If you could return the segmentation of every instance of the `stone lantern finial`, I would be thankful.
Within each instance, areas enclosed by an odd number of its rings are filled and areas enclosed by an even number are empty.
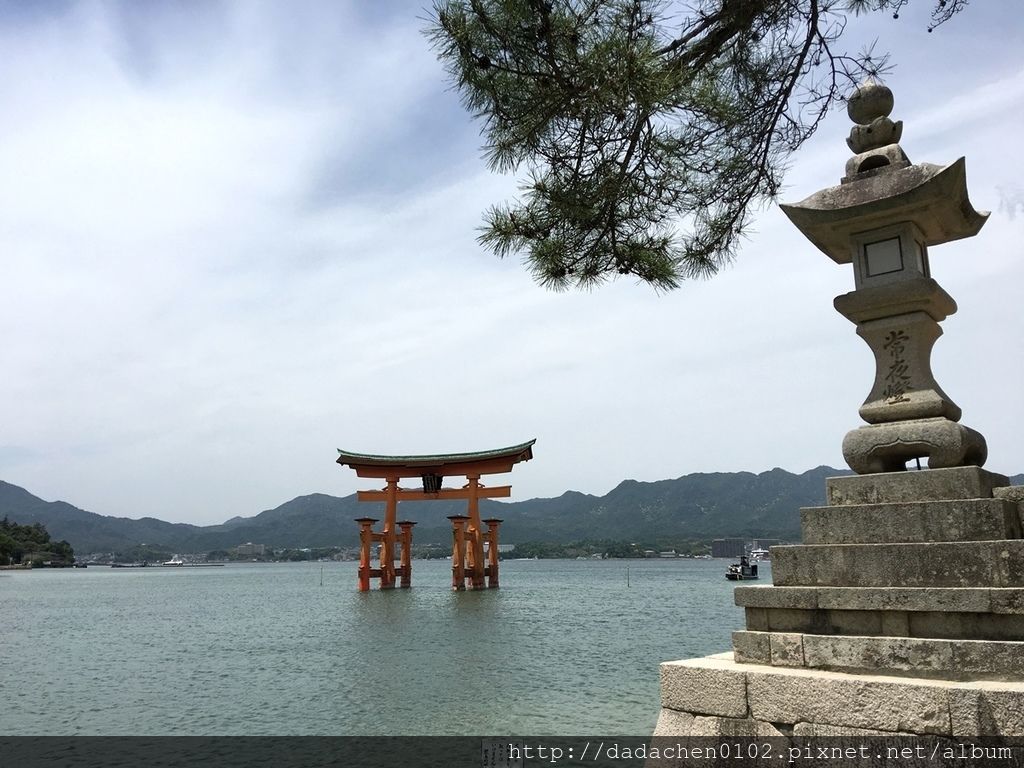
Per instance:
[[[893,93],[889,88],[870,78],[855,89],[847,101],[847,112],[854,125],[847,140],[847,145],[856,155],[847,162],[844,184],[873,173],[909,167],[910,161],[898,143],[902,135],[902,121],[892,121],[889,117],[894,105]]]

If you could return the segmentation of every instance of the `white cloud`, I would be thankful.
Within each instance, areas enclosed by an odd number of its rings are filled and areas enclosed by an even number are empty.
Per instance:
[[[485,448],[537,437],[536,460],[517,469],[511,483],[518,498],[575,489],[601,494],[625,477],[654,480],[690,472],[840,464],[839,445],[871,383],[871,357],[852,326],[829,307],[832,297],[853,287],[850,275],[807,244],[775,208],[763,213],[738,263],[715,278],[663,296],[624,281],[588,294],[550,294],[535,286],[516,260],[497,261],[474,243],[482,209],[514,193],[514,180],[487,174],[478,156],[476,131],[443,80],[411,10],[367,4],[200,3],[161,8],[82,3],[62,16],[0,21],[0,41],[10,53],[0,97],[0,320],[5,376],[0,379],[0,476],[47,498],[62,498],[102,513],[205,522],[252,514],[306,492],[349,493],[361,483],[333,464],[334,448],[401,453]],[[936,104],[900,94],[933,89],[943,74],[933,69],[892,81],[912,158],[944,163],[966,153],[973,198],[996,211],[979,239],[945,246],[932,257],[937,277],[961,303],[934,355],[939,381],[964,408],[965,421],[988,435],[995,469],[1021,472],[1019,358],[1009,352],[1024,330],[1008,291],[1021,279],[1021,221],[998,208],[1022,169],[1012,127],[1020,122],[1020,70],[987,70],[979,61],[975,82]],[[837,182],[845,162],[844,120],[835,116],[795,160],[787,200]]]

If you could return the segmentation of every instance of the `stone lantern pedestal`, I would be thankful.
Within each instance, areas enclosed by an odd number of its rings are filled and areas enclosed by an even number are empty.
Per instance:
[[[911,164],[898,143],[903,126],[888,119],[893,100],[887,88],[868,82],[851,97],[849,113],[856,124],[848,142],[854,152],[842,183],[783,209],[807,238],[839,264],[853,264],[855,290],[835,298],[835,308],[852,322],[874,353],[876,370],[872,389],[858,412],[866,424],[849,432],[843,441],[843,455],[856,474],[826,480],[826,506],[800,510],[803,544],[771,548],[773,586],[736,588],[735,602],[745,609],[746,628],[733,634],[733,652],[666,664],[661,667],[662,714],[655,736],[785,736],[932,734],[954,737],[1024,736],[1024,540],[1021,535],[1024,489],[1008,487],[1008,478],[982,469],[988,451],[982,434],[959,423],[962,411],[937,384],[930,368],[931,348],[941,334],[940,322],[957,310],[955,302],[931,276],[928,247],[977,234],[988,215],[976,212],[968,201],[963,158],[946,167]],[[927,458],[928,470],[906,471],[907,461]]]

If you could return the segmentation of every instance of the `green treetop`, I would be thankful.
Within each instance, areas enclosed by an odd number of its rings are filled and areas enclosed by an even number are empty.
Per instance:
[[[48,555],[49,559],[65,563],[72,563],[74,559],[73,549],[67,541],[53,542],[45,527],[39,523],[28,525],[20,525],[4,517],[0,522],[0,564],[21,563],[24,556],[32,554]]]
[[[487,212],[481,242],[501,257],[521,252],[537,281],[550,288],[591,287],[612,276],[632,274],[660,289],[675,288],[682,279],[712,275],[734,255],[753,206],[776,197],[788,157],[812,134],[832,104],[863,77],[879,75],[886,62],[868,51],[853,57],[837,49],[848,13],[887,11],[896,16],[910,0],[691,0],[687,4],[652,0],[437,0],[428,34],[470,111],[483,119],[489,165],[498,171],[525,170],[521,199],[511,205],[496,205]],[[961,11],[968,0],[933,0],[932,29]]]

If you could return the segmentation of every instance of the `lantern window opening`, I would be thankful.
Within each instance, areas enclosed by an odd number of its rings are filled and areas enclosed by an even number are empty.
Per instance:
[[[857,289],[930,276],[924,236],[913,221],[904,221],[891,225],[853,234],[850,246],[851,259],[854,263],[854,276]]]
[[[889,158],[882,154],[870,154],[860,163],[857,169],[857,173],[864,173],[870,171],[875,170],[889,166],[891,162]]]
[[[901,238],[897,236],[864,244],[864,249],[866,273],[866,277],[875,277],[901,271],[905,268]]]

